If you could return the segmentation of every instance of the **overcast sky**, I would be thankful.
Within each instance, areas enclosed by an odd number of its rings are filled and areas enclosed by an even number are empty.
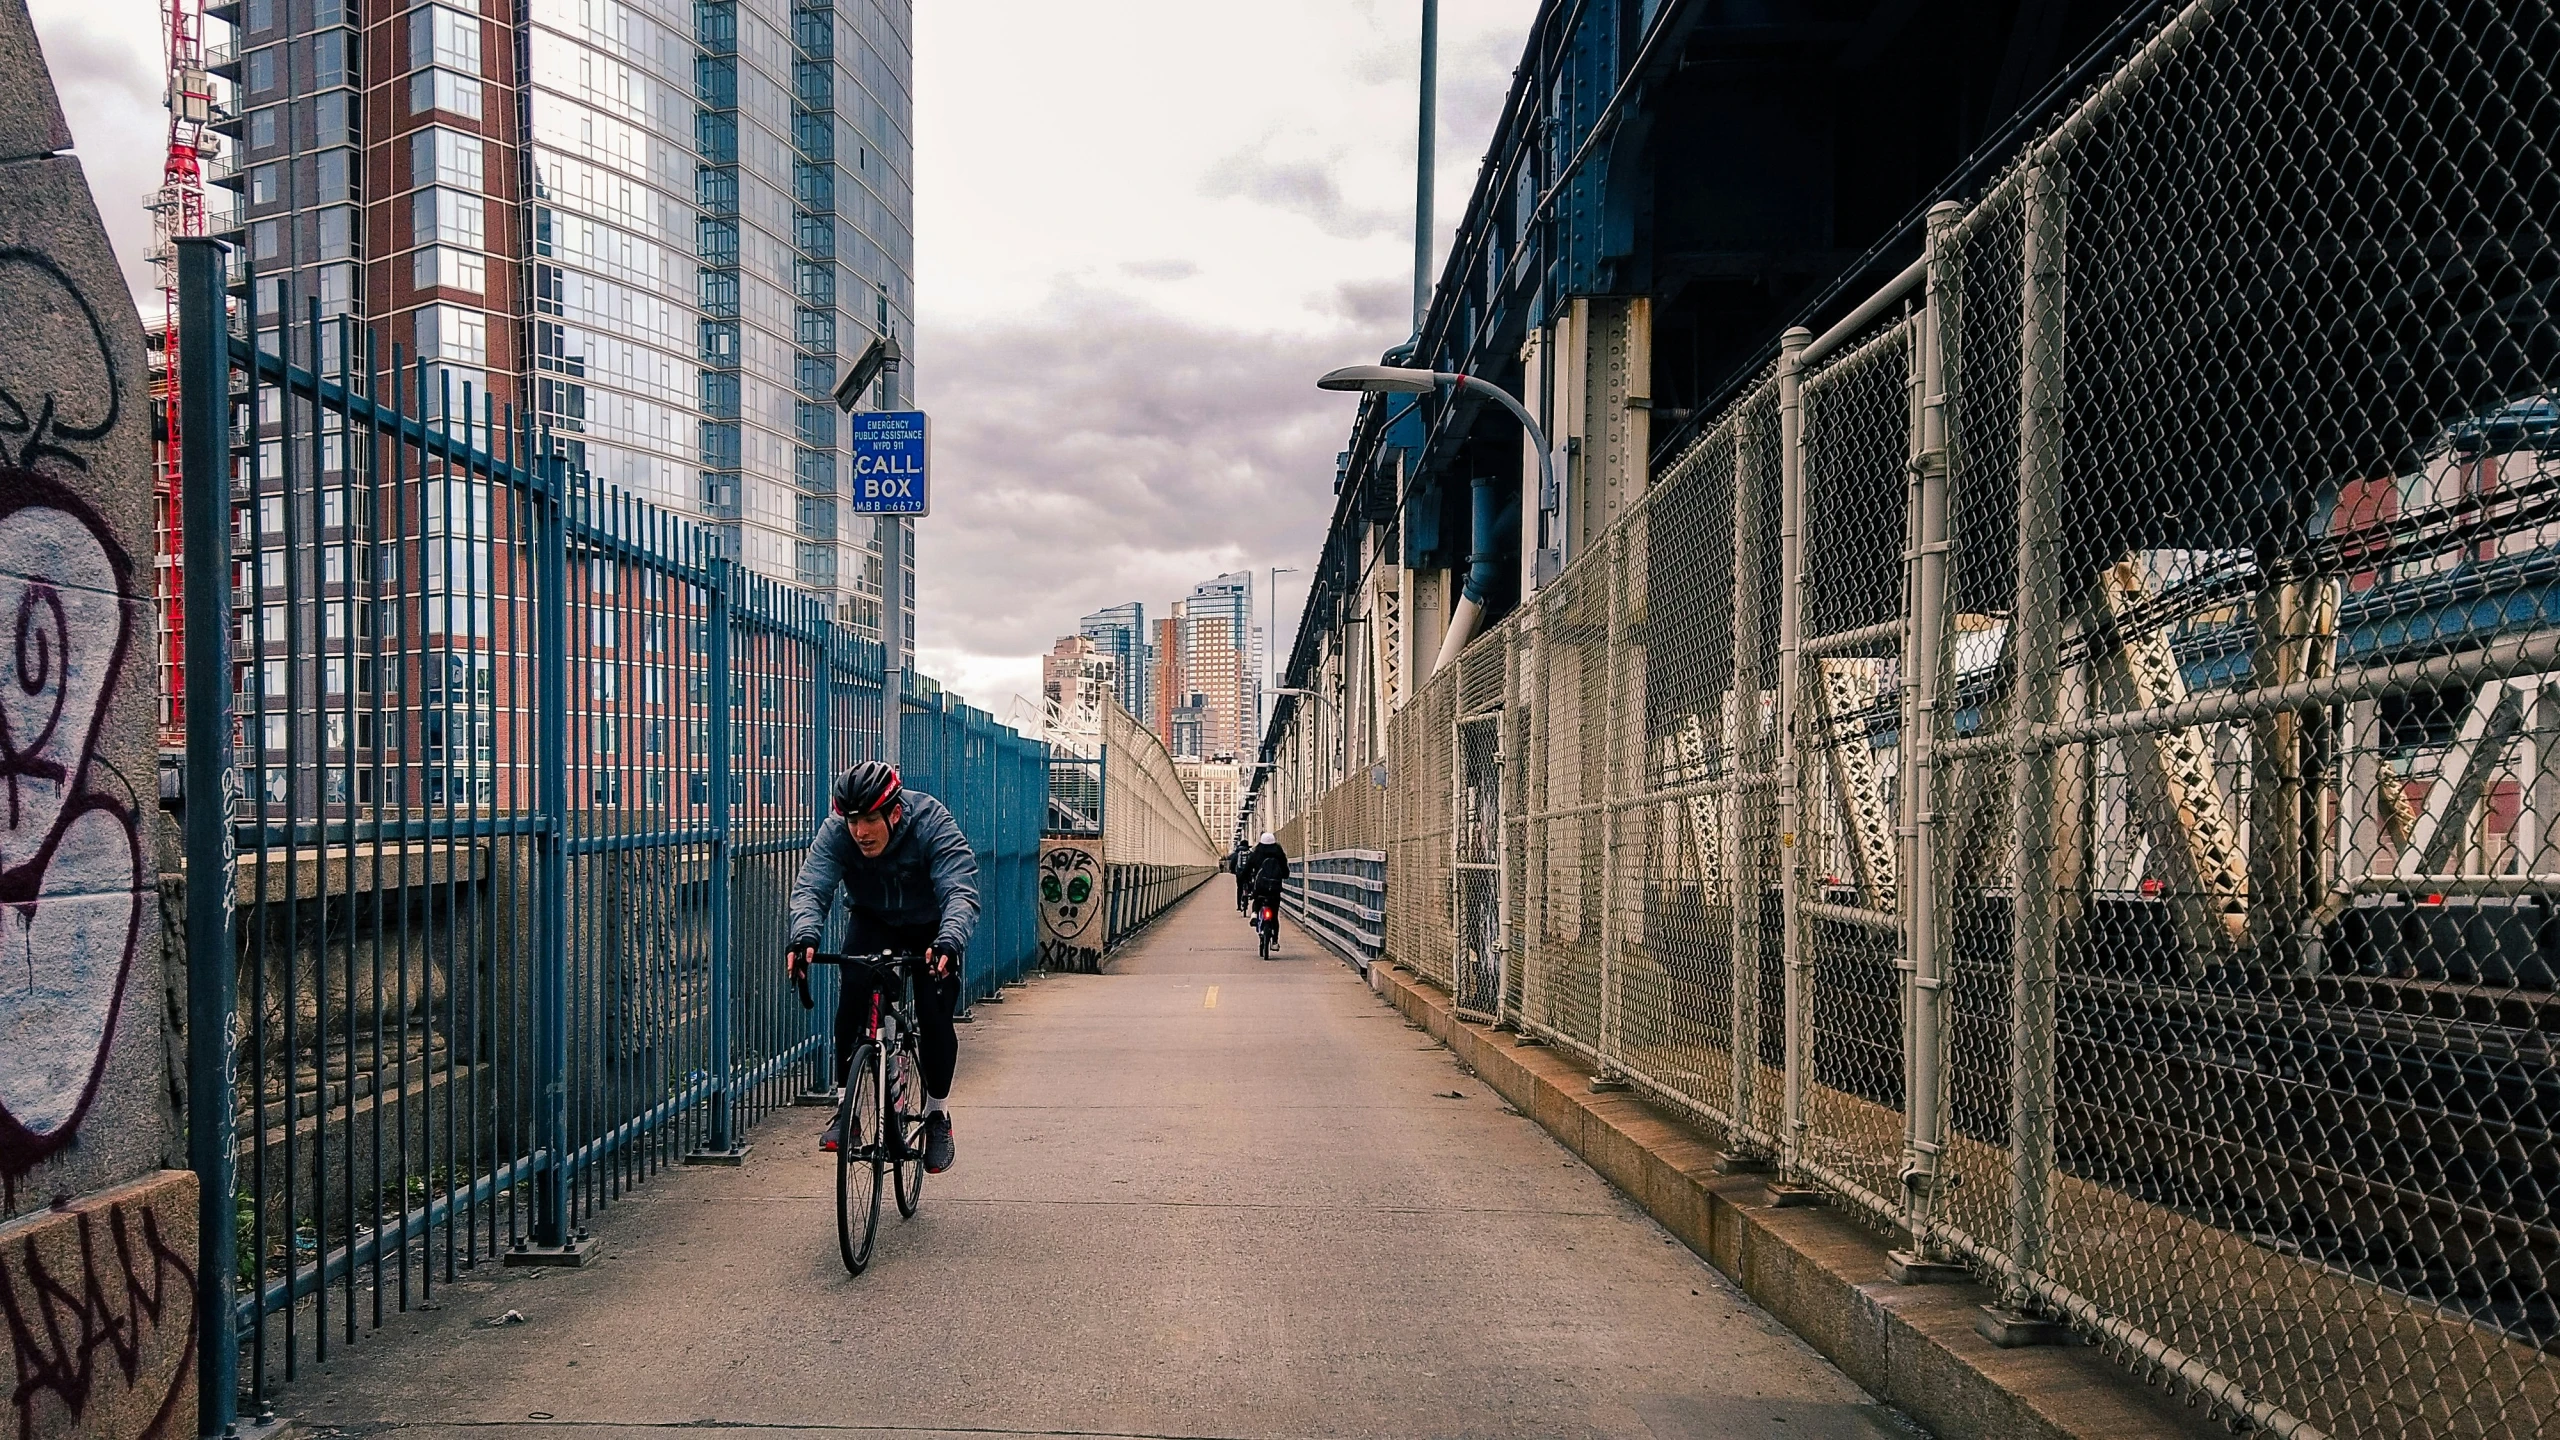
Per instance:
[[[999,716],[1038,685],[1038,656],[1083,613],[1130,598],[1159,607],[1218,572],[1310,563],[1330,512],[1333,458],[1344,442],[1355,401],[1311,389],[1322,369],[1374,357],[1409,331],[1418,0],[1078,0],[916,0],[918,396],[934,417],[935,513],[918,526],[920,664]],[[147,0],[30,0],[85,166],[135,290],[156,311],[156,282],[143,266],[164,133],[156,7]],[[1537,0],[1459,0],[1442,8],[1438,236],[1441,251],[1467,197]],[[1281,575],[1280,628],[1285,639],[1303,596],[1303,575]]]

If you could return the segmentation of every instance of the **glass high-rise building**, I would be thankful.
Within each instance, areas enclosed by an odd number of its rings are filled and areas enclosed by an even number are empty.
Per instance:
[[[1111,606],[1081,618],[1078,633],[1094,642],[1098,651],[1113,657],[1118,665],[1118,699],[1123,708],[1143,725],[1154,710],[1152,649],[1142,603],[1133,601]]]
[[[211,58],[233,87],[235,237],[256,267],[255,324],[272,331],[280,315],[350,317],[428,368],[428,409],[469,394],[538,418],[559,436],[573,467],[710,525],[748,568],[830,595],[847,621],[877,635],[883,597],[881,525],[844,510],[846,429],[830,395],[848,361],[884,329],[913,339],[911,0],[231,0],[211,7],[237,34]],[[873,404],[912,404],[912,373],[884,376]]]

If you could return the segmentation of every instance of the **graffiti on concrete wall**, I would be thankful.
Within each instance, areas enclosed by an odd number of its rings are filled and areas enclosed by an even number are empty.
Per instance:
[[[57,266],[32,250],[0,248],[0,315],[46,317],[52,324],[0,326],[0,1035],[0,1177],[17,1177],[72,1140],[99,1087],[136,948],[143,905],[139,825],[130,799],[100,791],[95,763],[104,721],[131,647],[132,564],[101,517],[63,481],[88,469],[87,447],[116,426],[119,383],[99,315]]]
[[[65,1213],[48,1214],[18,1228],[0,1246],[0,1327],[5,1327],[13,1358],[9,1440],[47,1440],[59,1436],[121,1435],[181,1437],[195,1430],[195,1190],[190,1176],[179,1175],[130,1187]]]
[[[1099,968],[1108,926],[1103,917],[1104,899],[1102,845],[1099,839],[1044,840],[1039,860],[1040,924],[1040,957],[1044,969],[1090,972]]]

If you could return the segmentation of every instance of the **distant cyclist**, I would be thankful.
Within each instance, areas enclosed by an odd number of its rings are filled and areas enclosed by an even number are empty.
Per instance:
[[[1227,866],[1235,881],[1236,904],[1239,914],[1245,913],[1250,894],[1248,859],[1252,851],[1240,832],[1236,839],[1232,854],[1228,857]]]
[[[1239,881],[1257,907],[1264,902],[1276,903],[1291,872],[1287,854],[1272,832],[1266,831],[1260,835],[1259,843],[1242,857]]]
[[[846,952],[919,951],[928,954],[928,969],[916,977],[921,1067],[926,1092],[926,1169],[938,1174],[952,1166],[955,1153],[951,1118],[945,1104],[956,1068],[957,1040],[954,1018],[962,980],[962,961],[980,912],[974,851],[946,806],[928,794],[904,790],[894,767],[870,760],[848,768],[833,786],[832,814],[819,828],[792,891],[787,971],[801,976],[823,939],[824,924],[840,885],[844,890],[851,921]],[[873,987],[849,975],[840,993],[835,1026],[835,1082],[842,1086],[869,1014]],[[839,1122],[831,1122],[821,1139],[822,1150],[837,1150],[842,1141]]]

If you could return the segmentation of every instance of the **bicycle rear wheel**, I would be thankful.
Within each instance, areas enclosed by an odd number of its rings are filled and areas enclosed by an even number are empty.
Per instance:
[[[859,1276],[871,1259],[879,1219],[884,1161],[882,1145],[882,1067],[877,1046],[865,1043],[855,1053],[842,1100],[837,1177],[837,1190],[840,1254],[849,1274]]]
[[[902,1218],[912,1218],[919,1206],[924,1178],[924,1110],[926,1094],[916,1053],[904,1043],[891,1052],[889,1089],[890,1115],[888,1134],[894,1137],[892,1173],[898,1210]]]

